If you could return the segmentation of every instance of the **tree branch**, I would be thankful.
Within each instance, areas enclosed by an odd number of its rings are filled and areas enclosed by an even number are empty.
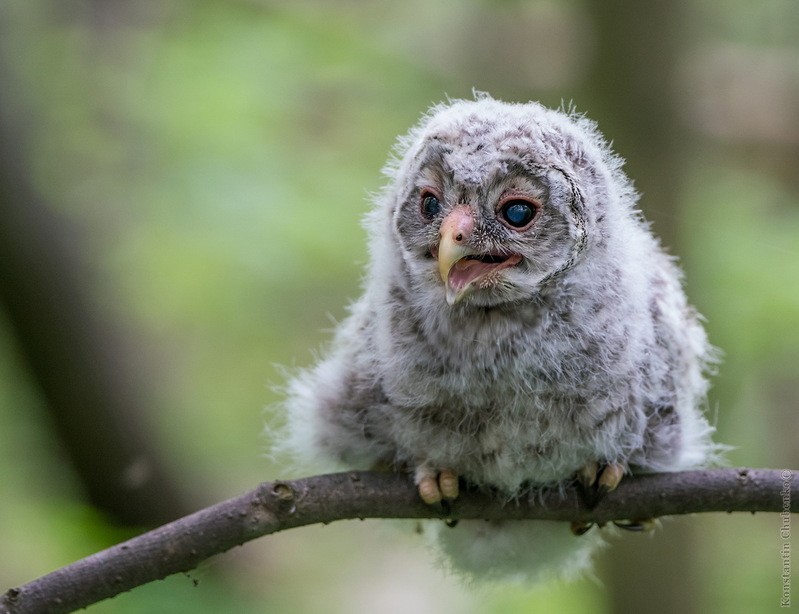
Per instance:
[[[438,518],[440,513],[422,503],[412,483],[404,475],[367,472],[348,472],[288,481],[265,482],[246,494],[220,503],[95,554],[5,593],[0,599],[0,614],[71,612],[159,578],[193,569],[204,559],[261,536],[301,526],[358,518]],[[451,517],[462,519],[538,519],[605,523],[613,520],[708,512],[799,512],[799,497],[790,498],[791,481],[796,470],[716,469],[667,474],[645,475],[623,480],[619,487],[590,510],[576,488],[567,488],[563,494],[553,491],[529,501],[508,502],[486,493],[466,491],[452,504]]]

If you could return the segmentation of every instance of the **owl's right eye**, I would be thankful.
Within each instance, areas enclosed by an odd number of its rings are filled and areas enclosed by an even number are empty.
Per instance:
[[[439,198],[429,191],[424,191],[421,196],[421,202],[420,206],[422,215],[428,222],[441,212],[441,204]]]

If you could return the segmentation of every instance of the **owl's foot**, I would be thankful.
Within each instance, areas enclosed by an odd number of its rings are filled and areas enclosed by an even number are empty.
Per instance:
[[[588,462],[577,474],[577,479],[582,488],[584,498],[589,507],[593,507],[608,493],[616,489],[624,474],[624,467],[618,463],[611,463],[601,468],[597,462]]]
[[[595,507],[604,496],[616,488],[622,479],[624,472],[623,466],[617,463],[611,463],[601,468],[598,462],[589,462],[577,472],[577,480],[581,487],[583,498],[586,504],[591,508]],[[584,534],[592,528],[593,524],[575,520],[571,525],[572,533],[579,536]]]
[[[427,466],[422,465],[416,468],[415,479],[420,497],[427,505],[435,505],[444,502],[448,502],[457,498],[459,493],[458,475],[452,469],[444,469],[438,472]]]
[[[589,462],[579,470],[576,477],[582,488],[583,497],[587,505],[593,509],[606,494],[617,488],[624,474],[624,467],[618,463],[611,463],[601,468],[598,462]],[[637,519],[629,521],[614,521],[614,524],[620,528],[631,531],[651,531],[656,525],[655,519]],[[585,534],[593,527],[593,523],[573,521],[570,528],[573,534],[579,536]]]

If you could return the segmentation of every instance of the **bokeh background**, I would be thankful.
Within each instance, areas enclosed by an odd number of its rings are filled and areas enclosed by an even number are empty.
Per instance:
[[[536,99],[554,107],[571,102],[596,120],[624,158],[655,229],[686,269],[688,291],[725,356],[708,403],[721,441],[731,445],[730,465],[799,468],[799,13],[795,1],[579,0],[424,2],[209,0],[5,0],[0,7],[0,588],[6,590],[142,530],[292,472],[269,461],[263,424],[277,424],[283,368],[307,365],[357,292],[367,251],[360,221],[382,180],[380,170],[393,143],[431,103],[481,90],[509,100]],[[654,536],[624,535],[599,557],[595,576],[570,585],[466,589],[442,575],[415,536],[372,520],[306,528],[258,540],[203,564],[197,571],[143,587],[88,609],[92,614],[146,612],[466,612],[759,612],[778,607],[781,593],[780,522],[774,514],[673,518]]]

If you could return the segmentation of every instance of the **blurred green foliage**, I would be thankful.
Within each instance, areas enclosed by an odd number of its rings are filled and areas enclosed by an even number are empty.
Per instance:
[[[356,293],[367,250],[359,221],[382,182],[380,170],[393,143],[431,103],[484,88],[499,97],[534,98],[553,103],[571,99],[591,58],[590,35],[558,58],[563,80],[528,69],[526,86],[513,65],[489,66],[463,42],[463,32],[492,32],[493,15],[507,23],[518,9],[573,34],[588,27],[581,2],[489,3],[425,4],[290,2],[55,2],[18,0],[3,6],[3,53],[13,61],[4,87],[28,132],[26,158],[38,189],[79,229],[96,278],[96,302],[137,337],[156,401],[150,416],[168,456],[204,505],[291,472],[268,461],[262,423],[275,423],[282,368],[306,365]],[[733,465],[798,467],[799,329],[799,185],[766,165],[752,165],[749,147],[696,131],[696,148],[686,152],[685,178],[674,217],[690,296],[707,318],[711,338],[726,354],[709,405],[717,415],[719,439],[736,447],[728,456]],[[89,612],[341,612],[457,610],[466,612],[608,611],[606,592],[593,579],[531,591],[522,588],[486,589],[470,595],[431,567],[430,558],[411,538],[384,531],[375,522],[294,531],[245,546],[188,573],[89,608]],[[124,538],[86,504],[45,418],[40,397],[27,375],[7,323],[0,317],[0,582],[11,587]],[[696,549],[703,576],[697,601],[716,611],[751,612],[779,602],[778,520],[762,515],[757,518],[701,518],[702,538]],[[771,2],[752,20],[749,3],[732,3],[723,11],[701,2],[694,23],[696,48],[745,40],[750,45],[780,44],[797,60],[796,41],[782,35],[786,2]],[[777,149],[795,173],[798,135],[786,144],[759,143],[753,153]],[[441,57],[460,58],[452,72],[441,65]],[[591,116],[591,99],[575,100]]]

